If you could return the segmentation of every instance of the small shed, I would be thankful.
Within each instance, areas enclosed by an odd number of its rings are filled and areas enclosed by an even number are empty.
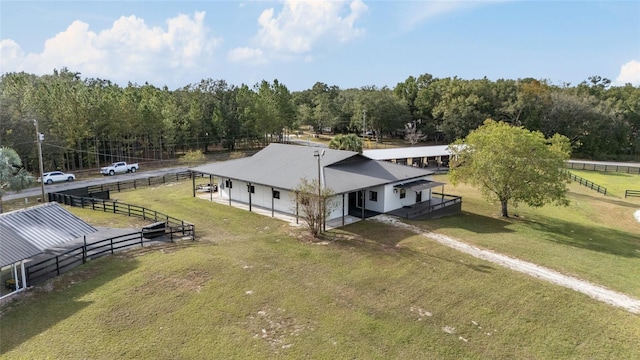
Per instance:
[[[27,287],[25,272],[25,264],[31,258],[42,253],[47,249],[60,245],[86,235],[97,232],[96,229],[71,213],[57,203],[51,202],[2,214],[0,214],[0,259],[1,275],[3,290],[1,298],[10,294],[5,294],[6,290],[21,291]]]

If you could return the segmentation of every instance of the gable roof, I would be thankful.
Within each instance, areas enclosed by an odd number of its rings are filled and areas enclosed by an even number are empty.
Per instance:
[[[0,214],[0,266],[5,266],[34,256],[41,253],[47,249],[97,231],[96,229],[69,212],[57,203],[52,202],[3,214]]]
[[[380,161],[376,161],[355,152],[330,149],[320,149],[312,147],[273,143],[251,157],[204,165],[190,170],[249,182],[289,190],[296,188],[299,184],[302,177],[311,180],[318,178],[318,163],[314,151],[325,152],[320,161],[325,185],[338,194],[384,184],[431,175],[433,172],[422,169]]]

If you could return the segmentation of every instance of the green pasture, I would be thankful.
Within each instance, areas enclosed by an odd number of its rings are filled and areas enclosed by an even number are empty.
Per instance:
[[[278,220],[191,197],[190,182],[113,194],[119,201],[144,206],[195,223],[198,240],[142,249],[94,260],[0,307],[0,357],[15,359],[103,359],[124,358],[147,359],[524,359],[628,359],[640,357],[640,317],[572,291],[452,250],[426,238],[380,223],[364,221],[328,233],[322,242],[307,243],[302,228],[295,228]],[[640,298],[640,225],[631,214],[640,208],[640,201],[606,197],[572,183],[569,207],[511,208],[514,218],[499,218],[499,204],[489,204],[479,198],[474,188],[445,186],[445,192],[463,195],[463,212],[460,216],[411,223],[473,244],[525,259]],[[73,208],[75,214],[90,221],[111,224],[106,214]],[[118,226],[139,226],[137,220],[128,220]]]

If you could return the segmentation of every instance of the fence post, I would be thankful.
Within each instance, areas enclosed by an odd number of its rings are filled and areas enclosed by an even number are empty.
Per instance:
[[[131,214],[131,205],[129,204],[127,204],[128,211],[128,215],[130,218]]]
[[[115,215],[116,211],[116,201],[114,201],[113,204],[113,212]]]
[[[87,246],[86,239],[86,235],[84,235],[83,238],[84,242],[83,251],[83,264],[86,263]]]
[[[113,238],[111,238],[110,241],[110,246],[111,254],[114,254],[113,242]]]
[[[57,275],[60,275],[59,263],[59,259],[58,256],[55,257],[56,261],[56,269]]]
[[[143,207],[142,210],[142,214],[143,220],[146,220],[145,213],[145,209],[147,209]]]
[[[118,192],[120,192],[120,182],[118,182],[116,183]]]
[[[182,227],[182,234],[184,237],[185,233],[185,228],[184,221],[181,221]]]
[[[143,241],[144,237],[143,234],[143,230],[141,230],[140,233],[140,239],[141,247],[144,247]]]

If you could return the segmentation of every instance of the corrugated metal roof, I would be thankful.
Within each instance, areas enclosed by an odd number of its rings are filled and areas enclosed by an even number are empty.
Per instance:
[[[451,151],[448,149],[449,145],[443,145],[441,146],[431,146],[409,147],[382,149],[372,149],[363,151],[363,155],[375,160],[388,160],[395,159],[416,158],[423,157],[442,156],[451,155]]]
[[[57,203],[52,202],[3,214],[0,214],[0,266],[5,266],[31,257],[40,253],[44,250],[97,231],[96,229],[69,212]]]
[[[222,177],[226,177],[289,190],[296,188],[303,177],[312,180],[317,179],[318,175],[317,159],[314,155],[314,151],[322,151],[317,148],[302,146],[279,144],[271,144],[251,157],[204,165],[191,170]],[[344,193],[374,186],[423,177],[433,174],[433,172],[418,168],[372,160],[355,152],[329,149],[324,149],[325,153],[321,160],[326,187],[330,188],[336,193]]]
[[[395,186],[396,188],[407,189],[415,191],[420,191],[440,186],[445,185],[444,183],[433,181],[422,179],[410,182],[401,184]]]

